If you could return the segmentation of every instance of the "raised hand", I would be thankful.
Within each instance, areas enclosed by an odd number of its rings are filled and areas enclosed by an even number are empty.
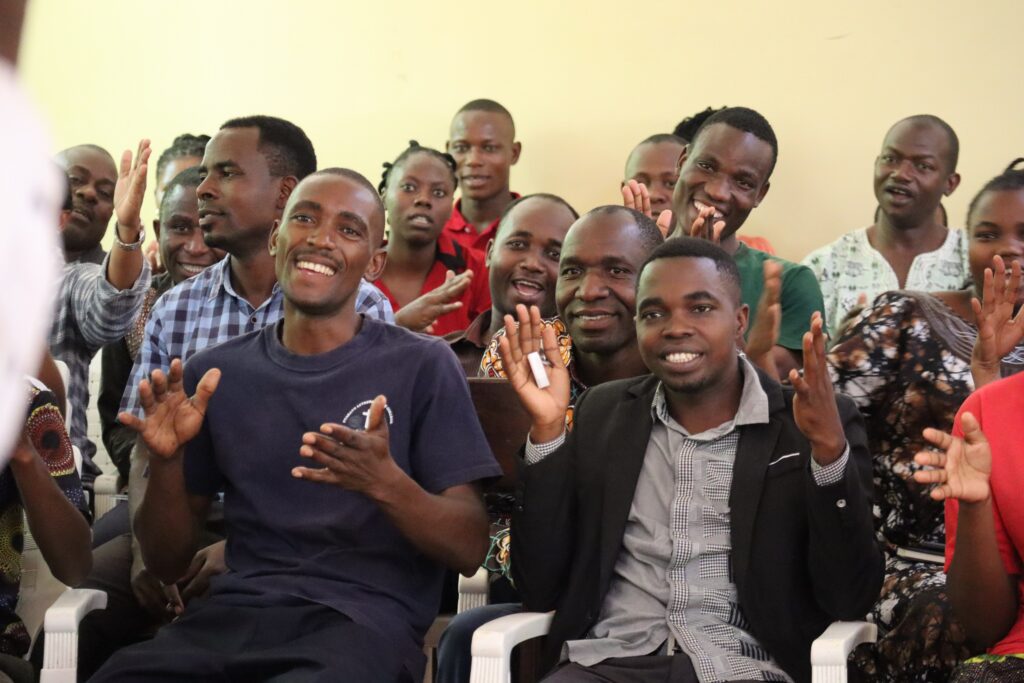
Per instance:
[[[308,432],[303,435],[299,453],[301,457],[310,459],[322,467],[294,467],[291,474],[297,478],[338,486],[345,489],[363,493],[372,498],[378,497],[381,492],[388,488],[395,477],[404,475],[390,454],[388,426],[386,416],[386,398],[381,395],[374,399],[369,410],[366,430],[359,430],[333,423],[322,424],[319,432]]]
[[[713,221],[715,210],[713,207],[704,207],[699,213],[690,228],[689,236],[708,240],[715,244],[719,244],[721,240],[721,234],[727,224],[722,220]]]
[[[622,184],[621,189],[624,207],[636,210],[653,219],[649,193],[646,185],[632,179]],[[673,215],[671,210],[665,209],[657,216],[656,223],[663,236],[666,240],[672,230]]]
[[[990,498],[991,454],[990,447],[975,417],[966,411],[961,417],[961,426],[964,434],[963,438],[955,437],[940,430],[928,428],[923,433],[925,439],[942,451],[923,451],[916,454],[914,460],[916,464],[932,468],[914,472],[914,479],[920,484],[935,484],[929,495],[936,500],[954,498],[966,503],[983,503]]]
[[[1014,308],[1017,303],[1022,279],[1021,264],[1017,261],[1013,261],[1009,274],[1002,258],[998,255],[993,258],[993,268],[985,268],[981,303],[974,297],[971,302],[977,324],[978,334],[972,353],[971,369],[976,389],[1000,378],[1001,359],[1011,352],[1024,338],[1024,306],[1014,317]]]
[[[469,286],[474,276],[473,270],[467,270],[457,275],[452,271],[447,271],[445,283],[433,290],[419,297],[401,308],[395,315],[395,323],[412,331],[433,333],[433,325],[439,317],[462,307],[462,302],[457,300]]]
[[[149,263],[153,276],[166,272],[160,256],[158,240],[153,239],[147,242],[143,248],[144,257]]]
[[[822,315],[816,311],[811,318],[811,330],[803,335],[803,375],[796,369],[791,370],[789,377],[796,392],[793,403],[794,420],[797,426],[812,445],[812,455],[819,465],[826,466],[841,457],[845,449],[846,439],[836,403],[834,389],[828,372],[825,348],[825,338]]]
[[[118,417],[119,421],[139,434],[151,454],[166,459],[172,458],[200,431],[209,401],[216,389],[220,379],[220,371],[216,368],[208,370],[198,383],[195,395],[190,398],[185,394],[182,380],[183,374],[181,359],[174,359],[167,374],[160,370],[153,371],[151,380],[143,379],[139,385],[139,397],[145,416],[142,420],[129,412],[121,412]]]
[[[147,180],[148,162],[151,152],[149,140],[144,139],[139,142],[137,153],[133,159],[131,151],[126,149],[122,155],[119,175],[115,186],[113,204],[118,230],[118,236],[122,241],[131,242],[136,241],[142,228],[141,209],[145,194]]]
[[[535,443],[546,443],[558,438],[564,430],[565,418],[570,398],[570,377],[559,353],[554,328],[542,321],[539,308],[532,306],[528,309],[520,303],[516,308],[519,323],[518,330],[511,315],[505,315],[505,335],[498,337],[499,351],[506,375],[532,419],[530,438]],[[532,352],[542,353],[547,360],[545,367],[549,385],[540,389],[534,378],[527,356]]]
[[[777,367],[772,352],[780,334],[781,320],[781,305],[780,300],[782,265],[777,261],[769,259],[764,262],[763,267],[764,287],[758,305],[756,319],[747,337],[745,352],[752,362],[774,379],[779,380]]]

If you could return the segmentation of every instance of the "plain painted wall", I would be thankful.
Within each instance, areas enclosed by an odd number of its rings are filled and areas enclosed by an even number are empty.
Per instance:
[[[465,102],[476,97],[496,98],[513,112],[524,153],[512,176],[515,191],[560,193],[580,210],[619,201],[618,186],[626,156],[636,142],[655,132],[669,132],[680,118],[712,104],[756,107],[773,123],[780,141],[780,157],[766,201],[751,216],[742,231],[769,237],[782,255],[795,260],[846,231],[870,223],[875,205],[871,187],[872,165],[888,125],[907,114],[930,113],[944,117],[960,134],[962,186],[946,203],[952,226],[961,226],[971,195],[1016,156],[1024,156],[1024,92],[1019,50],[1024,4],[1018,0],[983,0],[975,5],[938,0],[796,2],[656,0],[640,3],[522,0],[515,2],[371,2],[140,0],[31,0],[21,55],[22,76],[49,120],[58,148],[85,141],[105,145],[115,154],[149,136],[157,153],[180,132],[213,132],[228,117],[258,113],[282,116],[302,126],[315,144],[321,165],[349,165],[377,182],[383,161],[393,159],[410,138],[443,147],[452,113]],[[143,214],[146,221],[154,214],[150,192]]]

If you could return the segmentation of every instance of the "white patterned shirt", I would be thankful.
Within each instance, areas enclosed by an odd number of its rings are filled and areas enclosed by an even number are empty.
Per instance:
[[[825,305],[825,319],[834,335],[849,311],[855,308],[860,294],[866,294],[868,303],[884,292],[902,289],[928,292],[961,290],[970,281],[968,263],[968,237],[963,230],[950,229],[942,246],[933,251],[918,255],[913,261],[904,286],[900,286],[895,272],[884,256],[869,243],[865,227],[842,236],[836,241],[809,254],[801,263],[813,270],[818,279]]]

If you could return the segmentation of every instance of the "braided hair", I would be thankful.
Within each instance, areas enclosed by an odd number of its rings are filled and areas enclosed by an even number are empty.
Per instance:
[[[1001,174],[988,181],[970,202],[967,214],[967,227],[970,228],[971,218],[982,196],[989,192],[1014,191],[1024,190],[1024,168],[1017,168],[1024,163],[1024,156],[1012,161]]]
[[[409,145],[393,162],[384,162],[381,181],[378,186],[378,192],[381,196],[385,194],[392,171],[412,155],[419,153],[427,153],[442,161],[450,169],[454,187],[458,186],[458,178],[456,174],[457,163],[452,155],[433,148],[422,146],[415,140],[410,140]]]

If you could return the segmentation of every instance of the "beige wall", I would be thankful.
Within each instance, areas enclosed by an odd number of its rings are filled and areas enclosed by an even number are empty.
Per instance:
[[[926,0],[839,2],[650,0],[646,2],[519,0],[515,2],[393,2],[158,0],[31,0],[21,59],[25,80],[50,120],[58,146],[94,141],[116,152],[148,135],[159,152],[178,132],[213,132],[225,118],[252,113],[278,114],[301,125],[315,143],[321,165],[351,165],[377,181],[381,162],[393,158],[411,137],[424,144],[443,145],[452,113],[468,99],[491,96],[513,111],[524,153],[513,173],[513,190],[559,192],[581,210],[617,200],[624,159],[635,142],[654,132],[668,132],[681,117],[709,105],[740,104],[760,109],[776,127],[781,150],[770,193],[743,230],[768,236],[784,256],[796,259],[849,229],[870,223],[873,210],[871,167],[886,128],[900,116],[931,112],[948,120],[960,134],[962,186],[946,203],[953,225],[961,225],[968,200],[980,185],[1024,151],[1024,86],[1019,52],[1024,6],[1019,0],[983,0],[979,3]]]

